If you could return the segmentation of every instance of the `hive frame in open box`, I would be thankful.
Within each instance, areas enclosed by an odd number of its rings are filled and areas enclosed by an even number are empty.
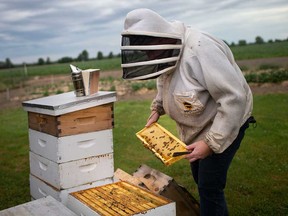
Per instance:
[[[176,207],[174,202],[164,197],[155,194],[149,191],[124,181],[114,183],[105,185],[85,190],[72,193],[68,196],[67,206],[78,215],[89,215],[93,216],[100,215],[104,216],[107,215],[116,215],[114,216],[123,215],[143,215],[152,216],[161,215],[172,216],[176,216]]]

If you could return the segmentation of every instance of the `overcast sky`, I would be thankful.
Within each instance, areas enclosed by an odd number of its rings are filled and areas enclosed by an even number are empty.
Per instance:
[[[105,55],[112,51],[115,55],[120,52],[120,36],[126,14],[133,9],[145,7],[156,11],[168,20],[177,20],[191,26],[208,32],[230,43],[244,39],[248,42],[254,42],[256,36],[261,36],[264,40],[275,39],[286,39],[288,35],[288,0],[176,0],[62,0],[1,0],[0,5],[0,62],[8,58],[14,63],[28,63],[37,62],[40,57],[46,60],[47,56],[53,61],[65,56],[76,58],[83,50],[87,50],[90,58],[95,57],[99,50]]]

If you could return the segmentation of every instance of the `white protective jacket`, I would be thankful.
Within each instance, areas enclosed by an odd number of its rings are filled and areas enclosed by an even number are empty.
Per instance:
[[[215,153],[221,153],[232,143],[238,134],[240,128],[251,115],[253,99],[251,91],[241,71],[235,62],[233,55],[228,46],[222,41],[204,32],[190,28],[179,22],[169,22],[157,15],[153,11],[146,9],[137,9],[126,18],[125,33],[126,35],[132,28],[134,33],[138,31],[147,35],[163,34],[173,35],[182,40],[182,48],[177,65],[173,72],[169,71],[157,78],[157,85],[158,93],[151,106],[151,110],[157,110],[160,115],[165,114],[169,115],[177,124],[180,139],[188,145],[199,140],[204,140]],[[144,21],[149,19],[149,23]]]

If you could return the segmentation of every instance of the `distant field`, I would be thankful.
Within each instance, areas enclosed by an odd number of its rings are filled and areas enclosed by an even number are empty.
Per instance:
[[[25,71],[24,65],[23,67],[17,67],[9,69],[0,69],[0,91],[6,91],[6,89],[21,87],[23,84],[23,82],[31,77],[39,76],[56,75],[70,75],[70,64],[75,65],[82,69],[95,68],[99,68],[101,72],[110,71],[116,71],[121,69],[121,61],[120,57],[116,57],[111,59],[95,60],[96,59],[83,62],[77,62],[57,64],[41,65],[31,65],[27,66]],[[239,65],[243,71],[248,69],[251,67],[246,65],[244,59],[252,59],[267,58],[284,57],[288,57],[288,41],[286,42],[281,42],[257,45],[236,46],[231,48],[235,56],[235,59],[241,61]],[[274,63],[267,65],[275,67]],[[285,60],[280,60],[283,62],[285,63]]]
[[[36,65],[28,66],[26,67],[27,71],[27,73],[25,73],[24,66],[22,67],[13,68],[9,69],[1,69],[0,72],[0,78],[4,77],[3,78],[12,76],[16,77],[33,76],[55,75],[64,74],[68,74],[71,72],[70,68],[70,64],[77,66],[82,69],[97,68],[101,69],[101,71],[116,70],[120,69],[120,58],[114,58],[110,59],[96,60],[91,60],[83,62],[79,62],[65,63],[57,64],[59,63],[44,65]]]
[[[40,76],[57,75],[65,75],[69,76],[71,72],[70,64],[77,66],[82,69],[96,68],[101,70],[101,72],[104,71],[119,70],[120,66],[120,58],[112,58],[114,59],[93,60],[82,62],[77,62],[57,64],[41,65],[35,65],[27,66],[25,71],[24,67],[19,67],[8,69],[4,69],[0,70],[0,91],[6,90],[6,88],[16,88],[21,86],[23,81],[27,80],[30,77]]]
[[[269,43],[258,45],[251,45],[230,47],[235,56],[235,60],[251,59],[262,58],[266,58],[281,57],[288,56],[288,41],[286,42]],[[16,77],[27,76],[39,76],[57,74],[65,74],[70,73],[70,63],[64,63],[60,64],[54,64],[39,66],[28,66],[26,75],[24,71],[24,67],[15,68],[9,69],[4,69],[0,70],[0,78],[10,77],[12,76]],[[83,69],[94,68],[99,68],[103,71],[120,70],[121,60],[120,58],[111,58],[113,59],[93,60],[82,62],[75,62],[71,63]]]
[[[231,49],[233,53],[236,60],[254,59],[259,58],[264,58],[281,57],[288,56],[288,41],[284,41],[286,42],[269,43],[263,44],[255,44],[243,46],[239,46],[231,47]]]

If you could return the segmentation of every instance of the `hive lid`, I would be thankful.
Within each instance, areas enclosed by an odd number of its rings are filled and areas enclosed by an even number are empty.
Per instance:
[[[140,213],[144,213],[150,210],[173,202],[164,197],[154,194],[142,188],[136,186],[124,181],[114,183],[105,185],[84,190],[76,192],[69,194],[88,207],[96,212],[100,215],[134,215]]]
[[[100,91],[96,93],[88,96],[78,97],[75,96],[74,92],[70,92],[51,96],[35,99],[29,101],[25,101],[21,104],[26,111],[50,115],[61,115],[67,113],[76,111],[104,104],[114,102],[116,101],[116,93],[108,91]]]
[[[151,126],[143,128],[143,129],[136,133],[136,136],[143,142],[144,146],[154,153],[156,157],[160,159],[164,164],[168,166],[185,157],[184,155],[176,157],[172,156],[174,152],[182,152],[187,151],[186,146],[183,142],[176,137],[163,127],[157,123],[155,123],[151,125]]]

